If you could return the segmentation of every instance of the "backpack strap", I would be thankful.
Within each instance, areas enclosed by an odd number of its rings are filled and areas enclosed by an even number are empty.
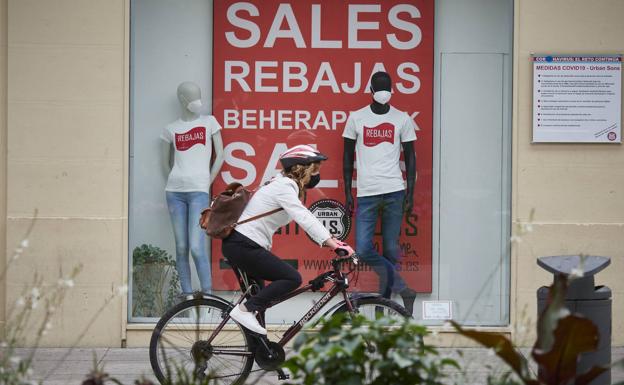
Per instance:
[[[239,222],[233,224],[233,228],[240,224],[242,224],[253,221],[278,212],[284,210],[283,208],[279,208],[251,217]],[[254,193],[260,189],[260,188],[265,186],[272,182],[275,179],[273,178],[251,191]]]
[[[234,227],[238,225],[253,221],[269,215],[271,215],[278,212],[283,210],[283,208],[278,208],[273,210],[254,216],[241,221],[234,224]]]

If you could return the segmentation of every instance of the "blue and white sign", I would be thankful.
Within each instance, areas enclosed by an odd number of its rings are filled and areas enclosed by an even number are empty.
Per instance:
[[[533,55],[533,142],[582,143],[621,143],[622,102],[621,95],[622,82],[621,77],[622,55],[587,56]]]

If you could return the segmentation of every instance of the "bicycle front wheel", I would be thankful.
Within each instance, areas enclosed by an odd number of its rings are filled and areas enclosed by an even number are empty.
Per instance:
[[[250,372],[254,361],[254,354],[250,344],[251,338],[242,327],[230,319],[212,341],[207,342],[214,330],[231,310],[228,304],[210,299],[201,298],[185,301],[170,309],[158,322],[153,332],[150,343],[150,361],[155,374],[161,384],[168,383],[177,383],[181,380],[195,379],[203,383],[226,385],[242,385]]]
[[[353,305],[355,313],[363,316],[372,321],[384,317],[403,319],[407,317],[411,317],[411,314],[401,305],[389,299],[379,296],[371,296],[373,297],[351,298],[351,304]],[[346,303],[336,309],[335,313],[344,312],[349,311]]]

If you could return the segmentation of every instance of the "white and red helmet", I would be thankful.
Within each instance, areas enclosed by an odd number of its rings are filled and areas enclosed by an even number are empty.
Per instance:
[[[319,152],[311,146],[307,145],[297,145],[286,150],[280,157],[280,161],[284,169],[287,169],[295,165],[299,164],[304,165],[308,165],[312,163],[317,162],[323,161],[329,159],[325,155]]]

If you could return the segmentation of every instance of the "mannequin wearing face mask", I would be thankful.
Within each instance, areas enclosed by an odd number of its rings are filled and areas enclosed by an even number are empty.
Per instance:
[[[400,294],[408,311],[412,313],[416,292],[408,287],[396,269],[400,256],[399,236],[403,215],[410,215],[413,208],[413,197],[416,174],[415,156],[413,143],[416,139],[415,124],[408,114],[395,108],[390,105],[392,84],[390,76],[384,72],[376,72],[371,79],[372,103],[350,114],[343,133],[344,144],[343,169],[346,208],[349,213],[353,212],[354,202],[352,194],[352,183],[355,153],[357,152],[357,170],[356,249],[362,260],[372,267],[379,277],[379,292],[385,297],[389,298],[393,292]],[[381,226],[383,242],[383,249],[381,254],[375,250],[373,239],[378,216],[381,216]],[[407,178],[407,189],[399,165],[401,147],[403,149]]]
[[[202,115],[201,90],[194,82],[183,82],[178,86],[177,95],[181,108],[180,118],[166,126],[162,133],[163,145],[163,167],[167,180],[165,192],[176,244],[176,267],[180,280],[183,295],[187,296],[192,294],[189,250],[193,259],[203,292],[211,292],[211,270],[207,252],[207,242],[206,235],[199,226],[200,212],[210,204],[209,193],[210,185],[217,175],[223,163],[223,144],[220,132],[221,126],[212,115]],[[210,164],[214,148],[214,162]]]

